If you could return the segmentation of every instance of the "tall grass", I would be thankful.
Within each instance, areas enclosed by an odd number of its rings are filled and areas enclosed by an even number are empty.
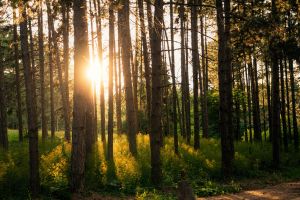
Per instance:
[[[240,187],[237,181],[241,179],[257,178],[261,179],[276,174],[276,177],[282,178],[293,178],[300,177],[299,163],[300,159],[300,154],[291,152],[287,154],[282,154],[282,170],[278,171],[271,170],[272,163],[271,158],[272,149],[270,143],[253,143],[252,145],[244,142],[235,144],[235,154],[234,171],[235,175],[231,182],[224,184],[220,173],[221,163],[220,143],[219,139],[201,139],[200,150],[196,151],[190,146],[180,139],[179,151],[179,155],[174,154],[173,145],[173,139],[170,137],[164,137],[164,145],[161,151],[163,174],[163,188],[169,188],[170,194],[165,192],[161,192],[154,189],[150,182],[150,170],[151,172],[149,137],[148,135],[138,134],[137,138],[138,150],[138,155],[135,159],[129,152],[127,139],[125,135],[120,135],[114,134],[114,163],[108,163],[105,158],[105,153],[100,139],[96,147],[93,162],[87,163],[86,184],[88,190],[104,193],[135,196],[139,199],[170,199],[174,198],[174,192],[180,179],[180,174],[184,171],[196,194],[201,196],[225,193],[230,192],[239,191]],[[39,146],[40,154],[40,172],[43,199],[51,198],[66,199],[70,198],[68,183],[70,176],[70,163],[71,145],[63,141],[62,133],[58,133],[58,137],[54,140],[48,140],[44,143],[40,142]],[[18,143],[17,131],[9,130],[9,137],[10,142],[9,151],[0,153],[0,199],[24,199],[28,198],[28,141],[26,140],[22,143]]]

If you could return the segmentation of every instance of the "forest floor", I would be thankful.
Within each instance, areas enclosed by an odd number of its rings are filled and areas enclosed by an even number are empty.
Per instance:
[[[196,200],[300,200],[300,181],[296,182],[283,183],[278,185],[272,186],[268,186],[264,188],[260,189],[256,189],[239,192],[240,193],[222,195],[218,196],[211,197],[199,198]]]
[[[247,190],[237,193],[208,197],[201,197],[196,200],[300,200],[300,181],[291,182],[274,185],[270,185],[263,188],[257,188],[262,186],[252,185],[250,183],[249,187],[256,188],[256,189]],[[118,199],[125,200],[134,200],[138,198],[130,196],[124,197],[104,196],[93,192],[90,196],[84,197],[78,195],[74,195],[71,200],[120,200]]]

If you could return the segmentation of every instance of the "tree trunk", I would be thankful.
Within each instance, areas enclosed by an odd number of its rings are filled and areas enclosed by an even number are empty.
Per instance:
[[[40,89],[41,95],[40,99],[41,103],[41,112],[42,132],[42,139],[43,141],[48,137],[48,133],[47,124],[45,106],[46,108],[45,93],[44,74],[44,45],[43,36],[44,38],[43,31],[43,13],[42,8],[43,4],[42,1],[39,1],[38,21],[38,39],[39,53],[39,57],[40,77]]]
[[[73,121],[72,140],[71,165],[71,190],[74,192],[81,192],[83,189],[84,180],[85,158],[86,151],[85,142],[85,137],[87,137],[87,129],[86,116],[88,109],[87,102],[89,98],[90,82],[88,81],[86,76],[82,75],[86,73],[86,71],[89,65],[89,58],[88,35],[87,12],[87,6],[85,0],[74,0],[73,8],[74,10],[74,18],[73,22],[74,28],[74,91]]]
[[[293,121],[292,119],[293,125],[294,147],[295,151],[298,151],[299,145],[299,137],[297,123],[296,105],[296,92],[294,76],[293,62],[290,58],[289,61],[289,65],[291,88],[292,106],[292,115]]]
[[[136,156],[137,152],[136,140],[137,128],[137,121],[136,116],[137,118],[135,107],[133,95],[132,77],[131,70],[132,65],[130,61],[131,57],[131,45],[130,47],[131,41],[130,33],[129,16],[129,0],[122,0],[121,4],[123,5],[119,11],[121,22],[120,20],[120,25],[119,29],[122,33],[121,42],[122,59],[124,78],[125,95],[126,105],[126,115],[128,127],[127,125],[127,131],[129,143],[129,149],[132,155]]]
[[[2,55],[1,54],[0,71],[0,111],[0,149],[3,148],[1,149],[7,150],[8,148],[8,143],[7,126],[7,114],[6,95],[6,89],[5,84],[4,69],[5,67],[3,61]]]
[[[146,89],[146,96],[147,104],[146,108],[148,120],[149,122],[151,117],[150,113],[151,105],[151,90],[150,71],[150,65],[148,48],[147,41],[146,31],[145,26],[144,13],[143,0],[138,0],[139,13],[141,30],[141,36],[143,52],[144,63],[145,71]]]
[[[191,39],[192,53],[193,73],[193,97],[194,117],[194,149],[199,149],[200,147],[200,142],[199,117],[199,112],[198,97],[199,99],[198,92],[198,72],[200,68],[199,54],[198,47],[198,31],[197,33],[198,27],[198,18],[197,13],[198,15],[198,10],[196,6],[192,6],[191,9]],[[194,0],[192,4],[198,4],[198,0]]]
[[[222,157],[222,173],[225,178],[231,176],[232,172],[234,156],[234,152],[232,120],[232,73],[231,60],[230,37],[230,20],[229,16],[230,10],[230,0],[224,0],[224,7],[221,0],[216,0],[217,16],[218,38],[219,39],[218,50],[218,70],[219,84],[220,106],[220,131],[221,135]],[[224,14],[225,20],[223,17]]]
[[[270,87],[269,72],[269,67],[267,61],[265,61],[266,78],[267,94],[268,111],[268,115],[269,131],[269,139],[271,142],[272,138],[272,117],[271,100],[271,91]]]
[[[284,151],[287,152],[288,152],[288,142],[287,127],[286,118],[285,95],[284,81],[284,77],[283,64],[281,59],[280,61],[280,81],[281,87],[280,85],[281,93],[281,117],[282,125],[283,137],[283,141]]]
[[[47,2],[47,8],[48,26],[48,44],[49,52],[48,59],[49,67],[50,91],[50,118],[51,135],[51,139],[53,139],[55,135],[55,117],[54,98],[54,77],[53,58],[53,54],[52,35],[52,31],[50,30],[52,18],[51,10],[49,0]]]
[[[97,29],[97,35],[98,51],[99,65],[103,68],[106,66],[103,66],[103,58],[102,39],[102,28],[100,0],[94,0],[94,6],[96,9],[96,3],[97,5],[97,15],[96,19]],[[101,77],[100,84],[100,117],[101,123],[100,121],[101,129],[101,139],[104,146],[105,147],[106,147],[105,128],[105,101],[104,86],[104,82]],[[103,72],[103,70],[99,70],[101,71],[102,74]],[[102,75],[100,74],[99,74],[100,76]]]
[[[249,65],[250,71],[251,69],[250,73],[252,89],[252,93],[253,109],[253,116],[254,134],[254,140],[256,141],[260,141],[262,140],[261,133],[261,125],[260,116],[259,97],[258,79],[257,74],[257,62],[255,56],[253,59],[253,66],[252,63]],[[251,60],[250,62],[252,62]]]
[[[182,136],[186,139],[187,134],[186,133],[186,111],[185,106],[186,98],[185,93],[186,95],[185,88],[185,79],[186,81],[185,74],[185,63],[186,65],[185,56],[185,42],[184,37],[185,39],[184,24],[184,7],[185,6],[181,5],[179,7],[180,29],[181,45],[181,92],[182,116],[181,115],[182,121],[182,133],[181,131]]]
[[[23,67],[25,80],[26,98],[28,127],[29,141],[29,163],[30,191],[33,197],[37,197],[40,189],[39,166],[38,138],[37,110],[36,95],[35,87],[33,79],[32,70],[30,61],[29,50],[28,38],[27,19],[26,6],[25,2],[22,2],[19,10],[22,14],[22,18],[23,20],[20,24],[20,36],[22,56]]]
[[[201,60],[203,75],[203,96],[201,93],[202,109],[202,123],[203,133],[203,137],[208,138],[208,111],[207,102],[208,82],[208,70],[206,62],[207,56],[205,56],[205,51],[204,32],[203,13],[202,5],[203,1],[204,0],[200,0],[200,15],[201,13],[200,20],[200,24],[201,44],[201,54],[202,58]],[[201,73],[202,72],[198,73],[201,74]]]
[[[272,70],[272,101],[271,106],[272,104],[272,136],[273,158],[273,164],[275,168],[278,168],[280,163],[280,151],[279,147],[280,133],[280,107],[279,86],[279,70],[278,55],[277,51],[278,51],[277,41],[279,39],[274,36],[271,38],[270,45],[270,54],[272,65],[271,64]],[[277,14],[276,1],[277,0],[272,0],[272,15],[274,22],[278,20]]]
[[[14,52],[15,66],[15,70],[16,76],[15,74],[16,89],[17,107],[18,126],[19,136],[19,140],[20,142],[23,141],[23,129],[22,110],[21,92],[20,85],[20,81],[21,81],[20,77],[19,58],[18,39],[17,26],[17,22],[15,5],[14,4],[13,13],[13,18],[14,24],[13,28],[14,46]]]
[[[178,141],[177,122],[178,124],[177,115],[177,111],[176,107],[177,101],[176,79],[175,78],[175,60],[174,47],[174,43],[173,16],[173,0],[170,0],[170,19],[171,37],[171,55],[172,53],[171,59],[172,59],[170,64],[172,81],[172,112],[173,128],[174,146],[174,150],[177,155],[178,153]]]
[[[109,161],[113,161],[113,111],[113,82],[114,54],[114,37],[115,39],[114,32],[114,17],[113,2],[111,1],[109,5],[109,71],[108,90],[108,143],[107,158]]]
[[[287,61],[285,57],[284,63],[285,73],[284,71],[285,75],[285,82],[286,98],[286,106],[287,110],[288,126],[288,140],[291,140],[292,136],[291,126],[290,111],[290,99],[289,88],[288,77],[288,73],[287,69],[288,71]]]
[[[151,44],[152,66],[152,87],[151,124],[150,142],[151,152],[151,180],[154,185],[157,186],[161,185],[162,178],[161,159],[160,154],[161,140],[160,136],[161,132],[161,99],[162,91],[161,84],[162,78],[161,74],[162,70],[162,66],[161,43],[162,35],[163,13],[163,0],[156,0],[154,4],[155,5],[154,20],[154,25],[150,32],[151,36]]]
[[[191,136],[191,123],[190,118],[191,114],[190,107],[190,100],[189,83],[189,67],[188,69],[189,64],[189,60],[188,51],[189,51],[188,44],[188,29],[189,29],[188,25],[188,21],[186,21],[186,29],[185,52],[186,50],[185,57],[186,55],[185,62],[185,70],[184,68],[185,74],[185,93],[186,99],[185,103],[186,117],[186,125],[187,143],[190,144]]]
[[[63,24],[63,57],[64,79],[63,84],[64,82],[65,98],[65,104],[67,112],[66,114],[65,125],[65,137],[66,141],[70,142],[70,112],[69,93],[69,16],[70,8],[68,3],[64,3],[62,6]]]

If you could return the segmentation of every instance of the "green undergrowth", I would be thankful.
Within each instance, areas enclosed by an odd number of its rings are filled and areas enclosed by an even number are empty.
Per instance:
[[[154,189],[150,182],[150,148],[148,135],[139,134],[137,138],[138,148],[138,155],[135,159],[129,152],[127,140],[125,135],[114,134],[114,162],[110,164],[106,161],[102,143],[99,141],[92,154],[87,160],[86,165],[85,183],[87,192],[83,195],[89,196],[91,191],[104,195],[110,195],[122,197],[133,196],[137,199],[176,199],[177,184],[181,180],[180,175],[184,172],[196,195],[205,196],[237,192],[251,184],[262,186],[268,184],[300,178],[300,155],[292,152],[281,154],[282,161],[280,169],[276,171],[272,169],[272,148],[270,143],[235,143],[234,177],[230,181],[224,182],[220,173],[221,162],[220,139],[201,139],[200,150],[195,151],[192,146],[180,140],[179,155],[174,154],[172,138],[166,137],[161,153],[163,173],[163,182],[161,190]],[[39,144],[40,160],[41,193],[42,199],[69,199],[70,195],[68,183],[70,176],[70,163],[71,145],[63,141],[63,133],[57,133],[57,137],[53,140],[49,139]],[[30,199],[28,188],[28,162],[28,141],[26,137],[22,144],[18,142],[17,131],[9,130],[9,136],[10,144],[8,152],[0,152],[0,199]]]

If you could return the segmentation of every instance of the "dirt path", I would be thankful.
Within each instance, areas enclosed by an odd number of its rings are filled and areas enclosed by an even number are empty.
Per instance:
[[[273,186],[265,187],[267,188],[253,190],[245,191],[238,193],[212,197],[203,198],[199,198],[196,200],[300,200],[300,180],[299,182],[295,182],[285,183]]]

